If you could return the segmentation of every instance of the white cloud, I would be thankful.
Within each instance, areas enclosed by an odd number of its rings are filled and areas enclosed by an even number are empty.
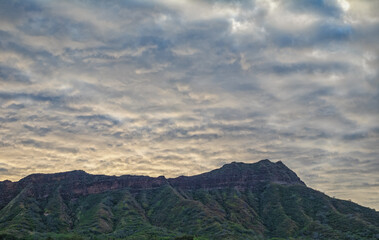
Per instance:
[[[5,70],[0,72],[0,168],[4,168],[1,177],[14,180],[31,173],[83,169],[93,173],[166,175],[170,177],[182,174],[194,174],[213,169],[231,161],[255,161],[266,158],[283,161],[300,174],[309,186],[372,206],[378,207],[378,202],[363,199],[370,193],[371,198],[379,195],[364,182],[378,181],[375,165],[378,154],[378,114],[377,54],[378,19],[374,10],[378,3],[371,1],[303,1],[264,1],[216,1],[186,1],[86,2],[30,1],[19,6],[8,1],[7,14],[1,14],[0,29],[0,67]],[[342,169],[352,174],[345,176],[346,183],[338,182]],[[360,192],[347,183],[354,181],[363,188]],[[353,178],[360,173],[361,179]]]

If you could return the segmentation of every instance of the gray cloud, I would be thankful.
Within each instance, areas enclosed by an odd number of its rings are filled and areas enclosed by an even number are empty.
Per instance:
[[[25,124],[24,127],[26,129],[33,132],[34,133],[40,136],[44,136],[48,133],[52,131],[52,129],[51,128],[43,127],[36,127],[30,126]]]
[[[232,161],[252,162],[262,159],[282,160],[299,174],[308,185],[339,197],[354,199],[360,203],[379,208],[378,202],[372,199],[378,198],[378,117],[379,113],[378,52],[379,20],[375,11],[376,1],[282,1],[105,1],[87,2],[65,1],[0,1],[0,167],[8,170],[1,177],[14,180],[31,173],[83,169],[92,173],[162,175],[170,177],[204,172]]]
[[[35,148],[41,149],[52,150],[56,150],[60,152],[75,153],[79,152],[78,151],[78,150],[74,148],[70,148],[64,147],[56,146],[53,144],[48,142],[44,142],[31,139],[26,139],[19,142],[24,146],[31,146]]]
[[[5,66],[0,65],[0,81],[15,83],[30,83],[30,81],[28,77],[17,69],[11,67]]]
[[[307,13],[312,13],[321,15],[325,17],[337,17],[341,15],[341,6],[339,6],[337,1],[331,1],[327,2],[320,0],[300,1],[302,0],[292,0],[281,3],[285,6],[293,11],[293,12],[302,13],[306,12]]]

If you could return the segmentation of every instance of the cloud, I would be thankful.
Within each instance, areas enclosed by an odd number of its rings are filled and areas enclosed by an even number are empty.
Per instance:
[[[379,99],[377,39],[379,35],[379,20],[374,9],[378,3],[371,1],[297,1],[135,1],[106,1],[86,2],[36,1],[23,2],[2,2],[0,9],[0,166],[9,170],[1,177],[13,180],[34,172],[51,172],[79,169],[102,174],[139,174],[169,177],[202,173],[232,161],[253,162],[262,159],[282,160],[299,174],[309,186],[377,208],[379,203],[371,200],[378,196],[375,183],[379,180],[375,173],[378,153],[378,107]]]
[[[0,65],[0,82],[17,83],[30,83],[30,81],[28,77],[17,69],[11,67],[5,66]]]
[[[112,118],[112,117],[104,115],[81,115],[75,117],[79,120],[82,120],[86,122],[87,124],[95,122],[100,123],[102,123],[106,125],[114,125],[118,123],[118,120]]]
[[[330,1],[326,2],[322,0],[316,0],[304,1],[306,2],[299,0],[290,0],[292,1],[287,1],[283,3],[284,7],[288,8],[289,9],[295,13],[302,13],[304,12],[314,14],[318,14],[322,16],[328,17],[333,16],[338,16],[341,14],[342,6],[338,4],[340,2],[336,1]]]
[[[48,133],[52,131],[52,129],[45,127],[36,127],[30,126],[25,124],[24,127],[26,129],[33,132],[34,133],[40,136],[44,136]]]
[[[56,146],[53,144],[48,142],[44,142],[31,139],[27,139],[25,140],[21,140],[20,143],[21,145],[26,146],[30,146],[38,149],[55,150],[60,152],[73,153],[77,153],[78,151],[77,149],[73,148],[64,147]]]

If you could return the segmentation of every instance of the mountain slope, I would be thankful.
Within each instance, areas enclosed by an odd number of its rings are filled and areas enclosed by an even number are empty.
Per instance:
[[[181,177],[170,179],[162,177],[154,178],[143,176],[116,176],[93,175],[80,171],[52,174],[33,174],[15,183],[8,181],[0,182],[0,239],[25,238],[36,239],[165,239],[186,238],[207,239],[268,239],[272,238],[315,239],[379,239],[379,213],[351,202],[331,198],[322,193],[307,187],[296,175],[281,162],[273,163],[267,159],[253,164],[238,163],[234,162],[213,171],[190,177]]]

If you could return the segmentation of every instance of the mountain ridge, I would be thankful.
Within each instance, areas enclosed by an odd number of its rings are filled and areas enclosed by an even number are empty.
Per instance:
[[[13,197],[29,184],[49,184],[52,182],[57,182],[67,180],[74,193],[80,195],[84,195],[103,192],[109,190],[119,189],[127,187],[136,188],[134,189],[158,187],[168,183],[175,187],[188,188],[208,188],[237,187],[242,188],[260,186],[261,182],[275,182],[279,184],[300,184],[306,186],[295,173],[287,167],[280,161],[274,163],[267,159],[252,163],[233,162],[211,171],[191,176],[181,176],[174,178],[167,178],[163,176],[156,177],[152,177],[141,175],[123,175],[119,176],[99,175],[90,174],[82,170],[76,170],[64,172],[42,174],[44,173],[37,173],[29,175],[16,182],[12,182],[7,180],[0,182],[0,192],[7,193],[7,197],[0,193],[0,208],[12,197]],[[74,184],[78,182],[85,183],[80,185]],[[40,194],[45,191],[39,190]],[[255,178],[250,177],[255,175]]]
[[[117,176],[117,175],[95,174],[88,173],[85,171],[80,169],[53,173],[34,173],[29,175],[22,178],[17,181],[12,181],[7,179],[0,182],[1,183],[9,182],[14,183],[22,182],[28,180],[35,178],[46,176],[52,176],[73,175],[82,174],[86,175],[99,176],[116,177],[133,176],[144,177],[157,178],[174,179],[182,177],[193,177],[209,173],[210,172],[218,171],[219,170],[230,166],[241,165],[250,166],[254,165],[267,163],[272,164],[282,165],[290,171],[292,171],[281,161],[273,162],[268,159],[264,159],[253,163],[238,162],[234,161],[230,163],[225,164],[219,168],[210,171],[189,176],[187,176],[181,175],[177,177],[167,178],[166,177],[162,175],[157,177],[151,177],[147,175],[137,175],[129,174],[121,175]]]

